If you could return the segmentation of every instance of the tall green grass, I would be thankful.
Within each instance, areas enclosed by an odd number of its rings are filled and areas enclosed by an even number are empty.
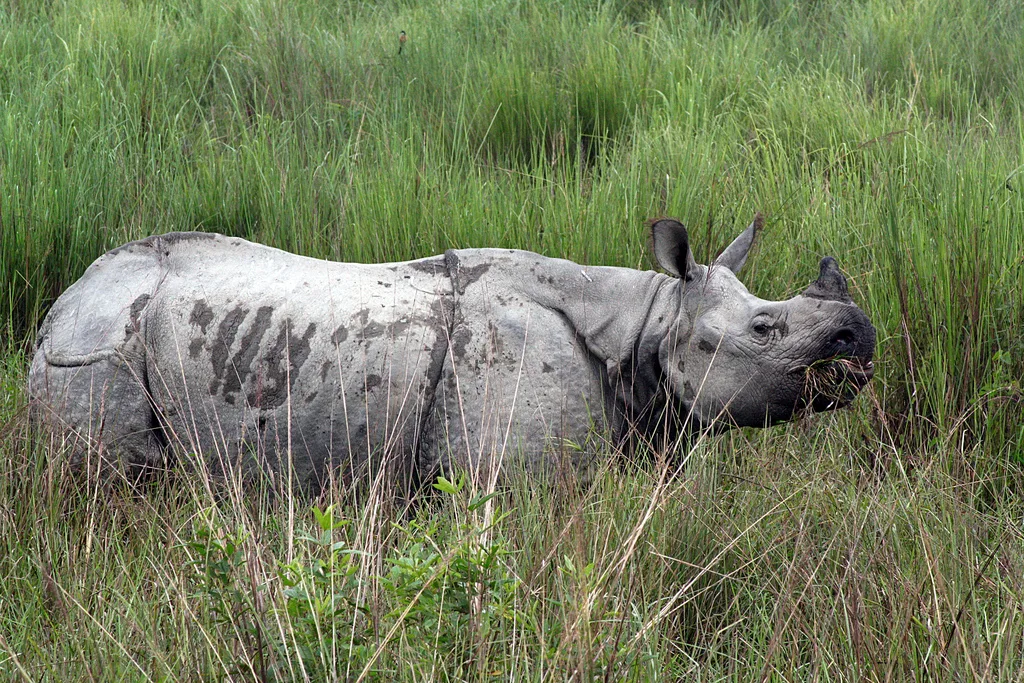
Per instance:
[[[28,679],[271,677],[322,680],[365,673],[380,679],[591,678],[1012,680],[1022,668],[1020,466],[1024,461],[1024,125],[1024,5],[1008,0],[715,1],[515,2],[204,0],[65,0],[39,4],[11,1],[0,14],[0,491],[0,673]],[[806,287],[822,255],[836,255],[880,334],[876,378],[851,411],[765,432],[737,434],[700,446],[681,476],[661,482],[658,467],[612,469],[590,489],[514,484],[495,502],[509,517],[471,508],[474,492],[446,494],[406,516],[372,504],[338,508],[348,523],[335,532],[350,553],[334,559],[301,532],[320,533],[306,507],[338,501],[246,501],[242,491],[212,495],[186,476],[142,498],[84,489],[63,474],[59,450],[32,435],[24,421],[24,371],[34,332],[49,304],[103,251],[127,240],[170,230],[213,230],[320,257],[358,261],[407,260],[451,247],[506,246],[594,263],[648,268],[643,219],[669,213],[687,223],[698,259],[708,260],[759,210],[767,226],[743,277],[755,294],[774,299]],[[334,585],[348,612],[331,616],[301,606],[296,587],[317,591]],[[398,55],[398,30],[410,37]]]

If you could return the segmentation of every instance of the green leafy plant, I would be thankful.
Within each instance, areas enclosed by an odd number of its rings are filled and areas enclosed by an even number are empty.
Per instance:
[[[265,677],[267,673],[267,657],[269,645],[263,623],[263,611],[260,607],[261,599],[266,593],[266,586],[259,582],[246,546],[251,537],[241,528],[225,528],[210,509],[200,515],[201,522],[194,527],[194,539],[186,544],[194,554],[193,565],[197,571],[197,603],[208,608],[211,622],[225,638],[224,642],[237,644],[229,654],[233,663],[228,669],[236,672],[257,671]]]
[[[474,659],[480,646],[495,637],[519,615],[516,609],[517,589],[520,583],[510,569],[508,561],[511,553],[507,540],[500,534],[500,525],[508,513],[493,515],[489,523],[483,522],[481,513],[485,505],[495,497],[495,493],[476,495],[466,502],[465,477],[454,482],[440,476],[433,487],[448,497],[447,504],[462,508],[461,522],[453,527],[440,525],[436,519],[412,521],[402,529],[404,538],[401,545],[389,559],[390,569],[380,582],[392,600],[392,608],[385,618],[393,623],[401,622],[406,629],[421,636],[439,651],[451,653],[454,667],[464,666]]]
[[[278,575],[283,586],[284,609],[290,628],[283,648],[297,651],[307,672],[320,671],[335,676],[340,666],[344,671],[360,666],[371,655],[372,629],[368,618],[368,611],[359,599],[358,557],[364,553],[349,546],[342,534],[351,521],[337,517],[334,505],[322,510],[314,506],[312,510],[316,524],[316,533],[299,532],[296,536],[297,558],[278,567]]]

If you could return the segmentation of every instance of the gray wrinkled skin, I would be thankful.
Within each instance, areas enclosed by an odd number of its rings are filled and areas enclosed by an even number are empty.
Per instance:
[[[321,487],[332,474],[348,482],[371,471],[405,486],[456,466],[491,475],[512,462],[531,471],[553,466],[586,470],[604,437],[625,448],[640,443],[663,448],[696,429],[731,425],[763,426],[785,421],[801,410],[827,410],[847,404],[870,378],[876,333],[865,315],[851,302],[834,259],[823,259],[819,278],[801,295],[782,302],[761,301],[735,278],[753,241],[759,218],[710,266],[695,264],[682,224],[666,218],[651,224],[654,252],[670,275],[611,267],[592,267],[521,251],[490,249],[449,250],[445,255],[402,263],[365,265],[320,261],[216,234],[171,233],[127,244],[100,257],[54,304],[40,330],[29,379],[34,414],[72,438],[77,466],[111,468],[132,477],[186,455],[217,473],[265,474],[300,488]]]

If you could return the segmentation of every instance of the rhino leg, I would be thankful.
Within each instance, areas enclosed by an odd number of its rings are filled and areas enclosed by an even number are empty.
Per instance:
[[[111,474],[125,477],[134,484],[148,471],[163,464],[167,450],[166,441],[145,386],[145,361],[138,338],[120,349],[101,350],[80,358],[64,358],[46,353],[45,338],[35,354],[30,372],[29,383],[34,419],[48,425],[70,448],[70,464],[73,470],[99,474],[108,481]]]

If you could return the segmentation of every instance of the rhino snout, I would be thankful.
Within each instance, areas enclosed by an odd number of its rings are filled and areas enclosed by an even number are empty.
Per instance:
[[[830,410],[847,406],[874,376],[873,356],[875,350],[876,336],[874,328],[864,313],[855,308],[851,315],[826,336],[817,360],[805,368],[805,400],[815,412]]]

